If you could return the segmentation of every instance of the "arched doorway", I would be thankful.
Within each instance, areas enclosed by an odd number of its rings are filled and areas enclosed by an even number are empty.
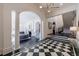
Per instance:
[[[19,16],[19,27],[20,39],[19,37],[20,41],[21,48],[28,47],[35,45],[35,43],[36,43],[41,40],[42,40],[43,36],[42,32],[44,31],[42,30],[43,26],[42,22],[43,22],[39,16],[39,15],[33,12],[29,11],[24,11],[26,12],[21,12]],[[26,42],[28,43],[25,43]],[[22,45],[21,46],[21,44],[22,44]]]

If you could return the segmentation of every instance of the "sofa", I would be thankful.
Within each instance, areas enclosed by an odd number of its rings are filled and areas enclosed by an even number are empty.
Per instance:
[[[20,42],[28,39],[29,35],[24,33],[22,30],[20,33]]]

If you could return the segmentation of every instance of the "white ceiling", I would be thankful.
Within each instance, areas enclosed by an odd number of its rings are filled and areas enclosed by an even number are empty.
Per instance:
[[[51,7],[51,5],[52,5],[52,7],[67,7],[68,6],[76,5],[77,3],[38,3],[39,6],[43,6],[43,8],[46,8],[46,5],[49,5],[48,7]],[[50,5],[50,4],[52,4]],[[62,4],[62,5],[61,5]]]
[[[38,3],[34,5],[37,5],[38,8],[40,8],[40,6],[42,6],[42,8],[41,9],[43,9],[46,13],[49,9],[51,12],[53,12],[53,10],[60,9],[60,8],[65,8],[65,7],[72,6],[72,5],[77,5],[77,3]],[[49,5],[48,8],[47,5]],[[62,6],[61,4],[63,4]],[[51,5],[48,4],[51,4]],[[51,5],[52,5],[52,6]]]

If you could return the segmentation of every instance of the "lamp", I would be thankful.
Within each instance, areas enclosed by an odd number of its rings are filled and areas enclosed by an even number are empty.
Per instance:
[[[77,31],[77,28],[79,27],[74,26],[72,27],[70,27],[70,31],[74,31],[73,32]]]
[[[70,30],[73,37],[76,37],[76,32],[77,34],[78,27],[74,26],[69,28],[71,29]]]

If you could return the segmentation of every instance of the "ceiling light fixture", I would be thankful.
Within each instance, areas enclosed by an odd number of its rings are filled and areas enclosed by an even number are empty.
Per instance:
[[[39,7],[42,8],[42,6]]]
[[[60,5],[63,5],[63,3],[60,3]]]
[[[48,12],[51,12],[49,9]]]
[[[48,13],[53,11],[52,10],[52,9],[56,9],[61,7],[63,4],[64,3],[41,3],[40,6],[40,8],[46,8]]]

